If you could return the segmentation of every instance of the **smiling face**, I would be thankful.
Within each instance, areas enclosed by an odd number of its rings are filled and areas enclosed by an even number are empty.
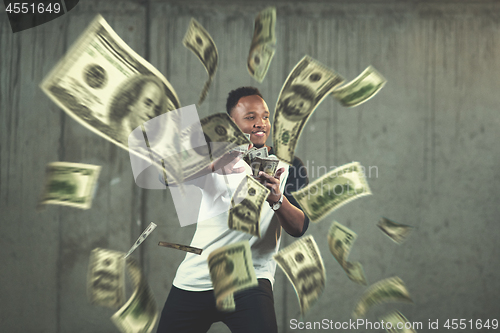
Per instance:
[[[270,114],[267,105],[263,99],[256,95],[241,97],[236,106],[231,111],[230,116],[244,133],[250,134],[250,141],[258,148],[264,146],[266,141],[270,134],[271,126],[269,119]]]

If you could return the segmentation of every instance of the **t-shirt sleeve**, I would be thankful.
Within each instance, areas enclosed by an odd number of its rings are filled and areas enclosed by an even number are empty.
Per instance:
[[[292,165],[289,168],[288,178],[285,185],[285,189],[284,194],[290,203],[302,211],[304,211],[291,193],[292,193],[301,189],[309,184],[309,180],[307,174],[307,170],[302,161],[298,157],[294,157]],[[305,233],[307,229],[309,224],[309,220],[308,216],[304,212],[304,222],[303,229],[300,235],[295,237],[300,237]]]

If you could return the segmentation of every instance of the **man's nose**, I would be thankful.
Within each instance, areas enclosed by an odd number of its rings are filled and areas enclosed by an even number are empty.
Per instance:
[[[264,124],[263,120],[261,118],[257,118],[254,124],[254,127],[262,127]]]

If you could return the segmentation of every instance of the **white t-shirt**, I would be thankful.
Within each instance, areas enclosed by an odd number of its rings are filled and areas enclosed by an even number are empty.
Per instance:
[[[227,245],[248,239],[251,250],[253,264],[257,278],[268,278],[273,285],[276,267],[276,263],[272,257],[278,251],[281,238],[281,226],[276,218],[272,219],[274,212],[267,202],[263,202],[260,219],[261,238],[239,231],[228,229],[228,212],[230,208],[231,197],[239,184],[247,174],[251,175],[251,167],[241,159],[234,167],[245,166],[245,172],[236,174],[222,175],[214,172],[190,182],[201,188],[202,198],[196,231],[191,242],[191,246],[203,249],[201,255],[187,253],[185,258],[178,268],[173,284],[178,288],[190,291],[203,291],[213,289],[208,267],[207,258],[212,251]],[[280,190],[283,194],[288,175],[288,165],[280,161],[276,170],[284,166],[285,171],[280,177]]]

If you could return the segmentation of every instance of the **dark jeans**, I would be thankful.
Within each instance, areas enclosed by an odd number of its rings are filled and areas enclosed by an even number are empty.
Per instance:
[[[277,326],[272,288],[269,279],[258,279],[258,286],[238,292],[234,294],[235,306],[235,312],[221,312],[216,309],[216,304],[213,290],[197,292],[183,290],[172,286],[160,318],[157,333],[204,333],[208,331],[211,325],[215,322],[221,321],[227,325],[232,333],[277,333]]]

